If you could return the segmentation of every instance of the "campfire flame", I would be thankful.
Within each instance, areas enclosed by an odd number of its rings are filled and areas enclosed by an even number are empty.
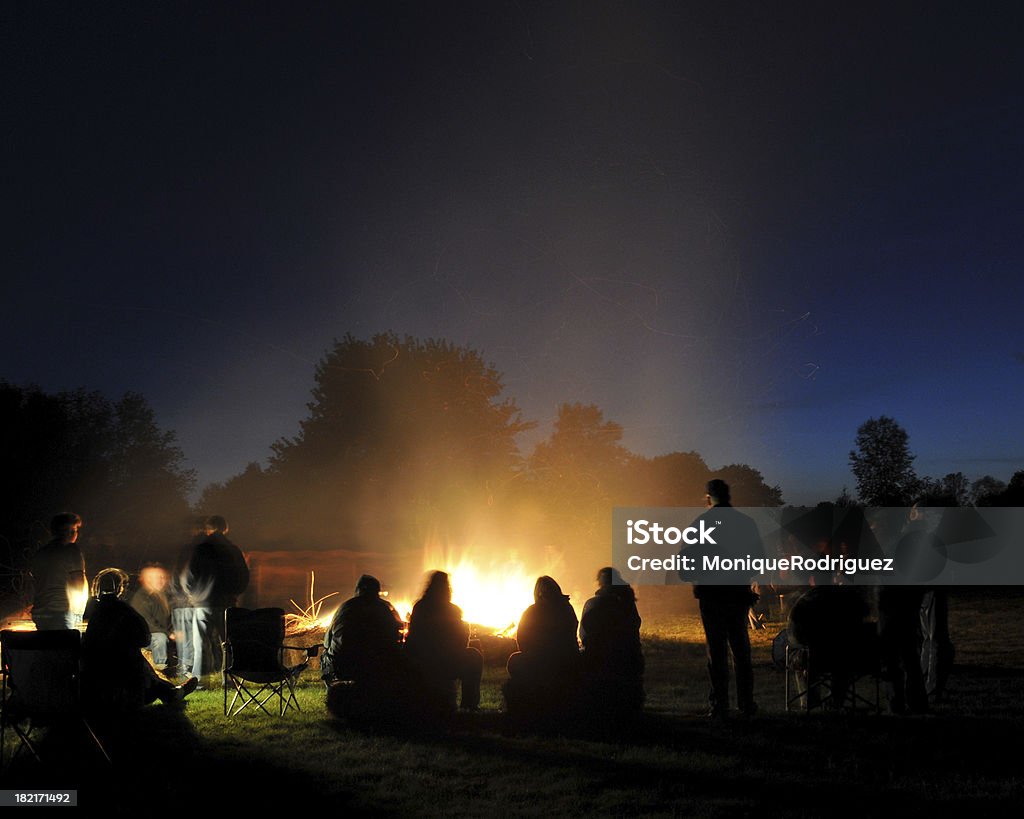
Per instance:
[[[538,576],[553,573],[548,566],[531,572],[513,551],[500,558],[486,558],[491,550],[480,548],[461,549],[443,546],[433,541],[426,544],[423,551],[422,567],[425,573],[440,570],[449,574],[453,596],[453,603],[463,609],[463,620],[495,636],[514,637],[522,613],[533,603],[533,589]],[[309,604],[304,607],[291,600],[297,612],[287,614],[289,632],[329,627],[337,608],[322,614],[322,603],[337,592],[316,599],[314,591],[314,576],[311,571]],[[382,591],[381,596],[391,604],[406,623],[423,588],[425,576],[418,587],[399,591],[394,589]]]

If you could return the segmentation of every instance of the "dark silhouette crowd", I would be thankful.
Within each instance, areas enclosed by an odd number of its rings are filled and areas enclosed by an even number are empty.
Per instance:
[[[125,572],[107,569],[94,579],[91,600],[78,536],[83,523],[76,514],[61,514],[52,519],[52,539],[34,555],[32,617],[38,630],[81,629],[84,615],[88,623],[82,642],[82,697],[99,713],[135,708],[156,700],[175,705],[222,669],[225,615],[247,589],[250,574],[243,554],[228,537],[228,521],[217,515],[198,521],[170,571],[157,563],[144,564],[130,593]],[[484,657],[453,597],[450,576],[434,570],[406,622],[381,593],[381,581],[364,573],[351,596],[335,613],[324,638],[321,666],[330,713],[357,722],[416,719],[443,722],[459,710],[473,712],[480,707]],[[839,708],[857,704],[852,683],[867,671],[884,681],[892,713],[922,713],[943,694],[954,654],[948,628],[948,597],[944,589],[921,586],[880,586],[870,601],[862,588],[843,585],[840,577],[811,576],[790,598],[785,671],[803,674],[805,705]],[[636,716],[643,708],[645,664],[635,592],[613,566],[597,571],[595,594],[583,605],[580,617],[554,577],[537,577],[532,604],[521,614],[503,688],[506,715],[518,725],[552,725],[599,716],[614,720]],[[730,665],[735,682],[735,709],[745,717],[757,713],[749,633],[760,594],[753,583],[722,585],[679,572],[692,585],[704,630],[709,684],[708,715],[720,719],[730,714]],[[755,522],[731,506],[730,487],[714,479],[706,485],[706,512],[693,523],[718,527],[717,554],[763,556],[765,551]],[[901,544],[934,537],[936,514],[923,502],[913,506],[901,530]],[[878,622],[869,620],[873,602]]]
[[[354,595],[337,610],[325,635],[321,667],[328,690],[328,709],[337,716],[358,722],[414,714],[418,721],[444,720],[458,709],[474,712],[479,706],[484,661],[481,651],[471,643],[469,626],[464,622],[460,608],[451,602],[452,590],[447,572],[433,571],[410,615],[407,628],[394,608],[380,596],[381,584],[376,578],[364,574],[357,583]],[[633,591],[613,568],[605,567],[598,572],[598,591],[584,606],[582,623],[557,582],[547,575],[536,579],[533,604],[522,613],[516,633],[517,650],[508,657],[504,692],[507,714],[521,724],[550,724],[586,714],[592,718],[596,708],[611,716],[638,712],[643,704],[643,658],[640,641],[640,620]]]

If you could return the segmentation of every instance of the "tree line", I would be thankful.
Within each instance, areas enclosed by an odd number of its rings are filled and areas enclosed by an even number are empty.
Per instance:
[[[194,506],[187,501],[196,482],[172,431],[161,429],[143,396],[130,393],[115,401],[85,389],[49,394],[38,388],[0,382],[0,433],[3,449],[0,557],[13,574],[36,545],[47,540],[46,523],[55,512],[71,509],[85,517],[84,541],[96,560],[129,567],[170,554],[186,539],[190,515],[218,513],[231,520],[233,537],[247,548],[285,549],[336,548],[379,552],[420,548],[425,544],[501,544],[536,562],[551,554],[592,556],[610,541],[610,511],[613,506],[699,506],[707,480],[718,476],[729,483],[738,506],[782,505],[783,491],[750,465],[734,464],[712,469],[696,451],[674,452],[652,457],[637,455],[623,445],[623,428],[594,405],[562,403],[550,434],[524,454],[516,440],[535,426],[504,393],[501,374],[474,350],[442,340],[423,340],[384,332],[366,340],[348,335],[334,343],[316,367],[310,403],[296,435],[274,441],[266,465],[254,462],[228,481],[207,486]],[[1003,483],[988,475],[972,483],[959,473],[935,479],[917,477],[904,429],[884,416],[861,426],[850,459],[861,503],[902,506],[925,488],[950,494],[957,503],[1020,503],[1024,470]],[[855,501],[844,492],[839,503]]]

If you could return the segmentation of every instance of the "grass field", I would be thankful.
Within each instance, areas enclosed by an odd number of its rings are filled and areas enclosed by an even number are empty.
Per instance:
[[[109,812],[201,813],[208,808],[256,807],[261,817],[283,802],[287,810],[406,815],[555,815],[559,814],[732,815],[876,815],[896,811],[980,811],[996,816],[1020,813],[1024,781],[1016,745],[1024,727],[1024,597],[1011,590],[957,595],[951,603],[951,628],[958,655],[947,700],[926,717],[899,718],[869,714],[786,714],[783,708],[783,675],[770,666],[770,640],[780,625],[753,634],[759,717],[715,723],[704,718],[706,689],[701,628],[695,617],[645,623],[648,704],[643,718],[624,735],[548,736],[508,734],[500,710],[503,669],[494,664],[486,669],[483,707],[478,714],[463,714],[444,737],[378,735],[353,731],[326,716],[322,685],[310,677],[298,690],[302,711],[279,719],[251,713],[224,719],[221,690],[196,691],[184,712],[150,706],[108,742],[114,766],[101,765],[84,746],[49,739],[50,758],[43,766],[23,756],[6,770],[1,788],[78,787],[80,804],[101,806]]]

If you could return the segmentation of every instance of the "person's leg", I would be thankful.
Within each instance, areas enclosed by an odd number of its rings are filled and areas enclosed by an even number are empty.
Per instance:
[[[204,665],[204,673],[213,674],[218,674],[223,670],[224,652],[223,642],[224,642],[225,608],[215,608],[209,610],[207,625],[209,652],[209,665]]]
[[[167,661],[168,634],[156,632],[151,634],[149,648],[154,666],[160,670],[166,669]]]
[[[175,642],[178,655],[178,672],[187,674],[191,673],[194,661],[193,654],[193,631],[194,609],[190,607],[182,607],[173,609],[172,616],[172,623],[175,633]]]
[[[935,595],[934,591],[928,591],[923,596],[919,614],[920,621],[921,646],[919,663],[922,673],[926,692],[930,694],[934,692],[937,686],[938,662],[939,648],[935,633],[936,623]]]
[[[461,684],[461,707],[465,709],[475,709],[479,707],[481,695],[481,685],[483,666],[483,655],[477,648],[467,647],[464,651],[460,664],[459,677]]]
[[[192,647],[193,656],[192,669],[192,676],[201,678],[204,673],[210,673],[209,662],[209,655],[206,645],[208,637],[208,623],[211,611],[207,608],[196,606],[193,610]]]
[[[728,685],[729,672],[728,667],[728,629],[720,607],[701,599],[700,611],[706,639],[707,663],[710,684],[709,697],[709,706],[713,714],[727,714],[729,706]]]
[[[730,613],[728,620],[728,640],[733,658],[736,677],[737,705],[740,711],[749,715],[757,708],[754,702],[754,685],[749,634],[748,608],[744,606],[737,606],[736,610]]]

